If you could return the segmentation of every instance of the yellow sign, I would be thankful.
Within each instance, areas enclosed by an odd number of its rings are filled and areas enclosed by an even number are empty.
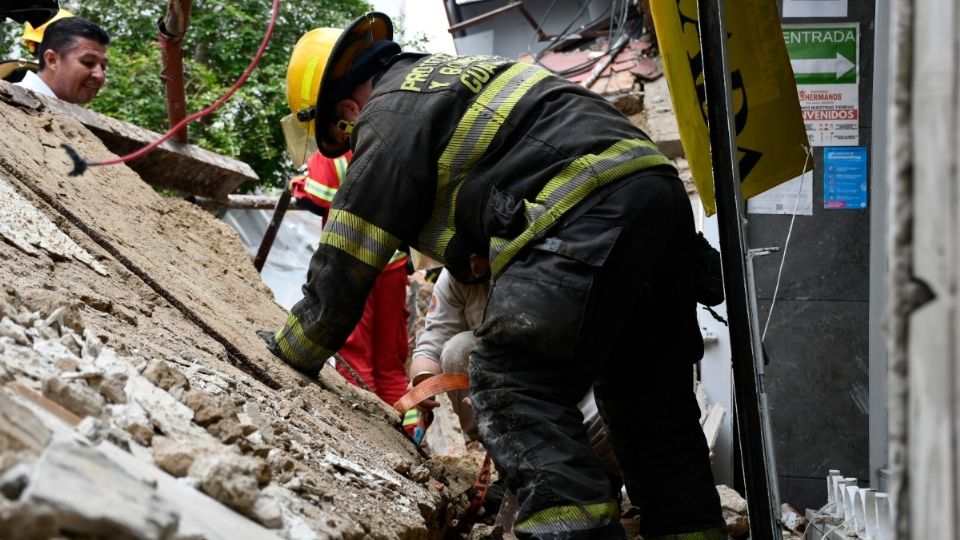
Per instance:
[[[803,174],[808,143],[800,108],[795,80],[787,53],[774,0],[727,0],[726,5],[727,41],[732,83],[732,99],[740,177],[744,199],[748,198]],[[706,116],[705,92],[696,0],[651,0],[654,23],[684,150],[705,209],[712,216],[716,208]]]

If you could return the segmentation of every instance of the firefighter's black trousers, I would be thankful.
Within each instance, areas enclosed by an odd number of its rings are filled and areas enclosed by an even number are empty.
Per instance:
[[[641,509],[643,534],[648,537],[716,529],[724,525],[693,389],[692,364],[702,356],[703,346],[697,322],[693,289],[694,229],[689,199],[675,172],[659,169],[624,179],[591,197],[542,238],[523,250],[495,281],[470,367],[471,394],[482,439],[509,487],[516,492],[522,504],[515,528],[520,538],[622,538],[624,534],[613,502],[615,495],[601,462],[591,449],[576,404],[592,384],[632,503]]]

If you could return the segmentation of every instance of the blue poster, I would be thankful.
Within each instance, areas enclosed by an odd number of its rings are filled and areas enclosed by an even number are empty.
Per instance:
[[[824,151],[823,175],[824,189],[824,209],[838,209],[859,210],[866,209],[868,205],[867,187],[868,183],[868,166],[867,151],[865,147],[826,147]]]

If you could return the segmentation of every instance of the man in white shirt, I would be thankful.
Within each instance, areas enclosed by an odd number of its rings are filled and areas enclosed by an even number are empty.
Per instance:
[[[107,47],[110,38],[102,29],[88,20],[78,17],[70,17],[55,21],[44,29],[43,38],[37,49],[40,69],[38,73],[27,73],[18,85],[40,94],[60,99],[75,104],[85,104],[91,101],[104,85],[107,62]]]

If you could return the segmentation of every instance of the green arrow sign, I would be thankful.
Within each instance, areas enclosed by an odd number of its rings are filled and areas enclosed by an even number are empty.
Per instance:
[[[857,25],[842,24],[838,25],[793,25],[783,27],[783,33],[791,63],[798,84],[857,84],[857,76],[859,29]]]

